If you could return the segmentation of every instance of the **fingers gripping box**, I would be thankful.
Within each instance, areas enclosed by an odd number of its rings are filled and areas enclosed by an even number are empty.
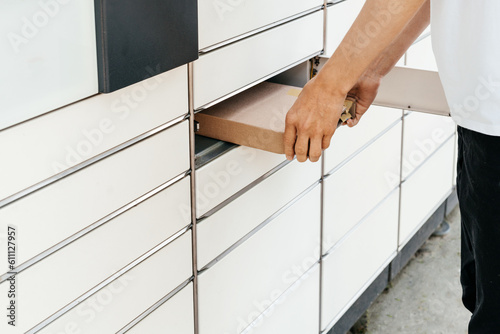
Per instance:
[[[252,88],[195,115],[195,120],[200,124],[197,134],[237,144],[284,155],[284,148],[283,139],[286,115],[295,102],[301,91],[301,88],[273,83],[265,82]],[[354,109],[355,103],[346,100],[340,122],[347,120]]]

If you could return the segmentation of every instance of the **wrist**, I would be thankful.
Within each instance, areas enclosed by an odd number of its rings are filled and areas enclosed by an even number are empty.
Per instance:
[[[373,84],[380,85],[381,81],[384,76],[384,74],[380,73],[381,72],[376,69],[367,69],[369,70],[365,71],[359,79],[358,82],[368,82]]]
[[[378,90],[379,86],[380,86],[383,75],[381,75],[375,72],[368,72],[366,73],[365,73],[359,78],[357,83],[356,86],[365,88],[376,89]]]
[[[312,79],[308,84],[311,88],[331,97],[345,98],[348,93],[350,89],[345,83],[338,79],[329,77],[320,71],[318,75]]]

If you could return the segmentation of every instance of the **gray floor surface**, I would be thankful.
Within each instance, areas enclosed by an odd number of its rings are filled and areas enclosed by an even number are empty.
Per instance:
[[[450,233],[444,237],[431,237],[379,298],[372,305],[366,313],[351,330],[351,334],[448,334],[458,334],[467,333],[467,324],[471,314],[461,304],[461,289],[459,281],[460,251],[460,212],[456,208],[447,219],[450,223],[451,229]]]

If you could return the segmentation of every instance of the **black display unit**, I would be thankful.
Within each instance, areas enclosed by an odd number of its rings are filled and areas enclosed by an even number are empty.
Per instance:
[[[109,93],[190,62],[198,59],[198,23],[197,0],[95,0],[96,25],[99,80],[99,90],[103,93]]]

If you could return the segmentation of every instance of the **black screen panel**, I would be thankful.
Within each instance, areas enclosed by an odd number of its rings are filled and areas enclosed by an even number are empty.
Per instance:
[[[98,50],[99,81],[100,91],[104,93],[111,92],[151,77],[192,61],[198,58],[198,33],[197,0],[95,0],[96,21]]]

